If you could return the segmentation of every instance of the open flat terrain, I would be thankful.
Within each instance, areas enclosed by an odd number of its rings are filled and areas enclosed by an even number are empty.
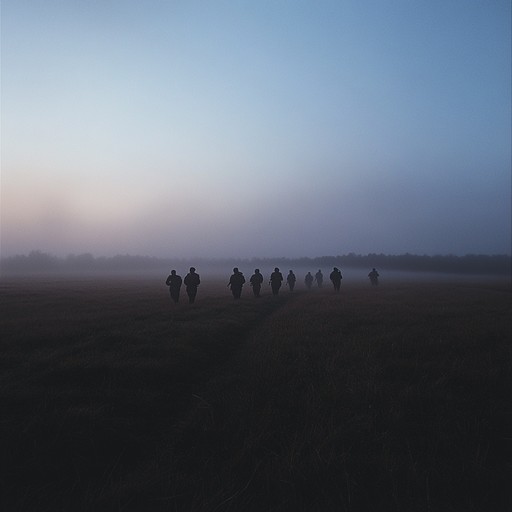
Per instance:
[[[3,278],[0,284],[0,349],[1,444],[0,507],[7,511],[344,511],[503,511],[512,509],[512,407],[511,282],[476,279],[449,281],[391,281],[372,289],[366,282],[344,282],[338,295],[327,285],[322,289],[288,291],[286,287],[274,298],[266,285],[256,300],[246,284],[241,301],[233,301],[224,281],[203,279],[195,305],[188,304],[183,290],[180,305],[172,304],[162,278]]]

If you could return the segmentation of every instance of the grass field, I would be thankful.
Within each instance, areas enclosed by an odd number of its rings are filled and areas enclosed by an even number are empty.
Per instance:
[[[365,283],[345,283],[337,296],[330,287],[271,296],[268,286],[256,300],[246,285],[240,301],[233,301],[223,280],[201,284],[196,303],[171,304],[164,279],[4,278],[0,284],[1,318],[0,430],[1,456],[0,505],[4,511],[454,511],[512,510],[512,397],[511,283],[481,280],[449,282],[388,282],[374,289]]]

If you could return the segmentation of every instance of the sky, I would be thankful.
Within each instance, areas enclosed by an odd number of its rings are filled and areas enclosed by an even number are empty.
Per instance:
[[[188,258],[310,257],[346,254],[511,254],[511,5],[509,0],[202,0],[1,0],[1,256],[10,256],[38,250],[59,256],[88,253],[98,256],[125,254]]]

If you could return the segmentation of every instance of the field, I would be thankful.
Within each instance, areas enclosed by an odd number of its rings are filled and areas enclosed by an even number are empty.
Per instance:
[[[300,287],[292,294],[284,287],[278,297],[272,297],[268,285],[257,300],[246,285],[240,301],[233,301],[224,281],[206,280],[200,287],[196,303],[172,304],[162,278],[4,278],[0,283],[1,403],[0,438],[1,448],[0,507],[6,511],[440,511],[512,510],[512,407],[511,282],[491,280],[424,281],[391,281],[372,289],[366,282],[344,282],[338,295],[329,287],[307,291]]]

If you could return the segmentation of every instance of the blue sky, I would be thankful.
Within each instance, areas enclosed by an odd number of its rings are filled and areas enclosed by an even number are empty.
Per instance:
[[[106,256],[121,253],[185,257],[314,256],[372,252],[434,254],[511,253],[511,9],[509,1],[446,0],[442,1],[186,1],[2,0],[1,121],[1,254],[12,255],[36,249],[58,255],[88,252]]]

